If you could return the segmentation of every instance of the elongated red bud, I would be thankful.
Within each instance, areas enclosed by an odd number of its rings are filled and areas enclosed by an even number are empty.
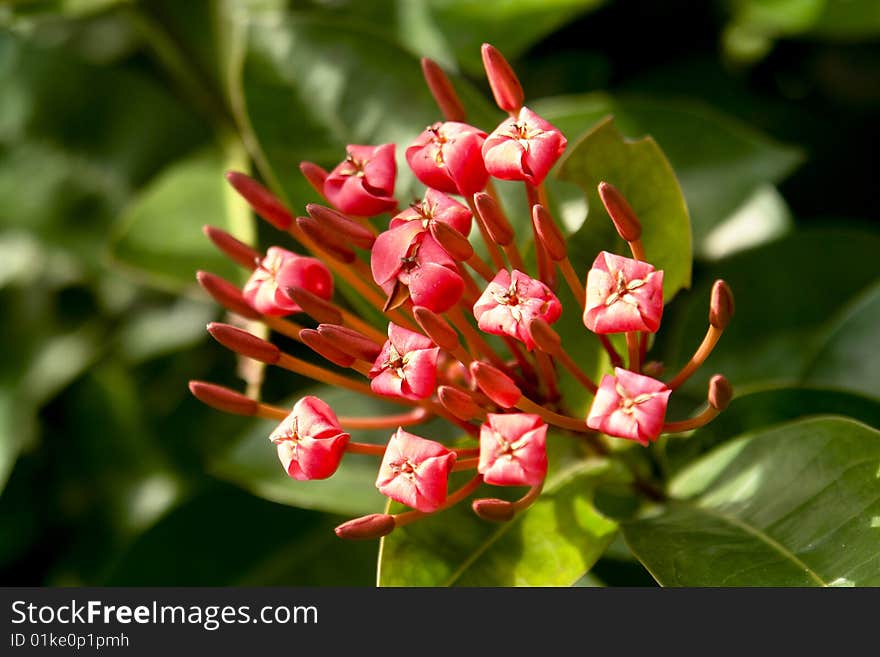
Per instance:
[[[324,199],[323,186],[328,174],[326,170],[319,166],[309,161],[302,161],[299,166],[301,172],[306,180],[315,191]]]
[[[317,328],[318,332],[332,343],[337,349],[358,359],[373,363],[383,347],[358,331],[350,328],[333,324],[320,324]]]
[[[229,388],[210,383],[194,380],[189,382],[189,389],[194,396],[206,405],[221,411],[238,415],[252,416],[257,414],[259,405],[257,401]]]
[[[239,354],[267,364],[276,364],[280,359],[281,353],[278,347],[248,332],[228,324],[213,322],[207,325],[208,332],[222,345]]]
[[[315,329],[303,329],[299,333],[302,342],[329,361],[341,367],[349,367],[357,360],[352,356],[341,351],[334,346],[332,342],[322,335]]]
[[[502,246],[508,246],[513,240],[514,236],[514,232],[512,227],[505,216],[502,209],[492,196],[484,192],[480,192],[474,196],[476,207],[493,241]]]
[[[322,226],[321,223],[310,217],[296,217],[296,225],[321,249],[335,259],[346,264],[350,264],[354,262],[356,258],[355,252],[340,242],[337,235]]]
[[[293,217],[284,206],[281,201],[262,185],[245,173],[231,171],[226,174],[227,180],[233,187],[248,203],[257,214],[276,227],[282,230],[287,230],[293,222]]]
[[[336,210],[317,204],[312,203],[306,206],[306,210],[310,217],[314,219],[331,231],[338,231],[339,235],[356,247],[363,249],[371,249],[375,240],[375,235],[362,225]]]
[[[337,324],[342,322],[343,316],[340,310],[330,302],[301,287],[293,286],[284,289],[285,293],[308,315],[317,322]]]
[[[228,310],[248,319],[260,319],[261,315],[247,304],[239,288],[226,280],[209,272],[199,271],[196,276],[198,283],[215,301]]]
[[[524,93],[520,82],[509,63],[499,51],[489,44],[483,43],[481,51],[484,68],[497,105],[501,109],[510,113],[518,113],[523,104],[524,100]]]
[[[733,396],[733,390],[731,385],[724,376],[717,374],[710,379],[708,390],[708,402],[711,407],[719,411],[725,410],[729,404]]]
[[[507,501],[495,498],[482,498],[472,501],[472,508],[475,514],[483,519],[498,522],[508,522],[515,516],[515,508],[513,504]]]
[[[350,520],[336,527],[334,531],[339,538],[350,540],[366,540],[379,538],[392,532],[395,527],[395,521],[394,517],[388,514],[373,514]]]
[[[528,330],[534,342],[541,350],[551,354],[555,353],[561,349],[561,337],[543,318],[537,317],[528,322]]]
[[[543,205],[535,204],[532,208],[532,220],[538,237],[551,259],[558,262],[566,258],[567,254],[567,248],[564,237],[549,212]]]
[[[460,344],[458,334],[450,326],[442,316],[422,306],[417,306],[413,308],[414,317],[427,336],[436,344],[443,349],[450,351],[455,350]]]
[[[450,257],[459,262],[463,262],[469,260],[474,254],[474,249],[467,237],[451,226],[445,223],[438,221],[430,222],[429,230],[432,236],[447,253]]]
[[[664,364],[659,361],[653,360],[645,363],[642,368],[642,373],[647,376],[658,379],[664,374]]]
[[[619,235],[627,242],[633,242],[640,239],[642,229],[638,217],[624,196],[611,184],[603,181],[598,184],[599,195]]]
[[[726,328],[734,314],[735,309],[733,293],[725,281],[719,279],[715,281],[711,293],[709,317],[709,323],[714,327],[721,330]]]
[[[496,367],[480,361],[474,361],[469,365],[469,370],[477,385],[493,402],[504,408],[512,407],[522,398],[522,392],[512,379]]]
[[[483,408],[477,404],[475,400],[467,393],[451,386],[442,385],[438,387],[437,391],[438,397],[442,405],[451,413],[461,420],[467,421],[482,416],[485,412]]]
[[[424,56],[421,60],[421,68],[427,85],[442,114],[447,121],[464,122],[466,117],[466,112],[451,82],[441,67],[436,62]]]
[[[257,261],[261,258],[261,254],[222,229],[206,224],[203,228],[203,232],[222,253],[238,264],[250,270],[255,269]]]

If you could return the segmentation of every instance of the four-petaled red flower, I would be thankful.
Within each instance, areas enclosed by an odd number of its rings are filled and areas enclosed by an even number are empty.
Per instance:
[[[446,500],[448,476],[456,460],[456,454],[441,444],[407,432],[400,428],[391,438],[385,451],[376,482],[376,486],[382,494],[394,500],[423,512],[432,512],[441,507]]]
[[[488,180],[488,176],[481,151],[486,136],[485,132],[468,124],[457,122],[447,122],[430,125],[406,150],[406,159],[413,172],[422,183],[431,188],[448,193],[456,193],[466,196],[470,196],[484,189]]]
[[[429,338],[399,326],[389,323],[388,338],[369,373],[371,380],[371,389],[379,394],[416,400],[430,397],[436,386],[439,349]]]
[[[332,205],[342,212],[358,216],[371,216],[392,210],[397,206],[397,200],[393,198],[396,176],[395,145],[390,143],[378,146],[364,145],[348,145],[346,159],[335,167],[323,181],[323,194]]]
[[[297,480],[323,479],[332,475],[338,467],[351,436],[343,431],[333,410],[322,400],[313,396],[306,396],[299,400],[294,406],[292,411],[270,435],[270,440],[277,445],[278,457],[288,475]]]
[[[254,309],[263,314],[274,316],[283,316],[302,310],[286,293],[287,288],[294,287],[303,288],[321,298],[330,300],[333,293],[333,278],[327,267],[318,259],[299,255],[279,247],[270,247],[265,257],[260,260],[243,289],[243,297]]]
[[[511,117],[502,122],[486,139],[482,147],[485,166],[489,174],[499,179],[526,181],[534,185],[541,184],[566,147],[567,141],[560,130],[526,107],[522,107],[516,117]]]
[[[522,413],[489,414],[480,431],[480,454],[478,470],[486,483],[494,485],[511,486],[537,486],[544,480],[547,470],[546,440],[547,426],[538,415]]]
[[[551,324],[560,318],[562,310],[561,303],[554,293],[541,281],[533,279],[520,271],[501,269],[474,305],[473,312],[480,329],[493,335],[508,335],[524,343],[528,350],[532,350],[535,344],[528,330],[528,324],[532,319],[539,318]]]
[[[587,426],[611,436],[635,440],[644,445],[657,439],[663,427],[668,399],[672,391],[663,383],[655,379],[620,368],[615,368],[615,375],[605,375],[597,392],[587,418]]]
[[[620,256],[602,251],[598,256],[588,274],[586,288],[586,305],[583,317],[584,325],[594,333],[603,334],[636,331],[656,332],[659,327],[663,309],[663,271],[658,271],[648,263]]]

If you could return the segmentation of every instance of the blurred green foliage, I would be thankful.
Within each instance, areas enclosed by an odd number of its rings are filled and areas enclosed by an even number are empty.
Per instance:
[[[376,543],[343,544],[330,531],[344,516],[382,508],[366,464],[353,460],[337,477],[314,488],[286,480],[265,437],[266,425],[212,412],[190,397],[185,382],[194,377],[242,387],[234,358],[205,339],[204,323],[222,315],[193,284],[197,268],[234,276],[200,234],[207,221],[254,241],[263,231],[224,186],[224,169],[254,170],[295,208],[313,199],[295,167],[303,158],[332,166],[346,143],[393,141],[404,144],[437,116],[419,73],[418,57],[429,55],[450,69],[474,122],[488,129],[499,118],[480,73],[479,44],[490,40],[512,60],[535,107],[565,130],[571,144],[610,113],[625,138],[653,135],[681,185],[693,225],[693,285],[670,306],[657,347],[671,370],[683,363],[705,330],[706,289],[720,275],[737,291],[739,315],[710,362],[746,393],[719,424],[690,443],[671,437],[658,453],[680,488],[725,455],[714,452],[681,473],[689,459],[744,432],[817,413],[845,414],[876,426],[878,390],[877,216],[872,165],[880,135],[880,9],[872,0],[721,0],[705,3],[634,0],[413,0],[192,0],[14,0],[0,4],[0,315],[4,327],[0,384],[0,580],[5,584],[244,584],[370,585],[375,582]],[[417,526],[388,544],[381,576],[388,583],[487,583],[485,563],[504,570],[503,583],[539,583],[550,545],[528,542],[535,533],[552,533],[560,520],[539,504],[502,538],[464,518]],[[592,470],[561,478],[549,497],[579,511],[555,554],[565,558],[560,583],[576,580],[601,554],[583,536],[600,536],[603,548],[619,521],[636,553],[643,533],[697,521],[693,508],[668,509],[653,525],[630,524],[631,502],[610,477],[604,490]],[[616,540],[582,584],[644,584],[651,581],[623,542]],[[560,211],[568,228],[593,240],[594,214],[584,221],[585,204],[572,187],[559,183]],[[286,400],[308,385],[303,379],[266,374],[265,397]],[[780,433],[771,444],[734,443],[743,473],[766,451],[791,438]],[[424,568],[386,561],[393,550],[415,553],[445,535],[442,552],[421,556]],[[690,413],[703,396],[706,374],[691,381],[675,412]],[[841,428],[839,419],[815,429],[812,443]],[[577,241],[585,268],[598,243]],[[851,446],[839,443],[839,466],[851,462]],[[465,533],[508,551],[473,547]],[[712,487],[692,485],[701,496],[712,496]],[[668,583],[663,562],[651,570]],[[610,155],[587,168],[613,165]],[[402,170],[405,194],[415,189]],[[675,284],[687,284],[684,263]]]

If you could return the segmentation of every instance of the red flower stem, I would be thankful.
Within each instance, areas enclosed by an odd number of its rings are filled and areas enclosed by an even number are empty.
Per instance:
[[[626,333],[626,339],[629,363],[629,370],[638,373],[641,371],[640,355],[640,336],[638,331],[631,331]]]
[[[467,196],[467,202],[472,214],[474,220],[477,224],[484,242],[488,250],[491,259],[494,265],[497,270],[506,269],[506,264],[503,255],[498,245],[492,239],[477,209],[473,196]]]
[[[721,411],[711,406],[707,406],[699,415],[689,419],[681,421],[664,423],[662,430],[663,433],[675,433],[687,431],[701,427],[707,424],[717,416]]]
[[[476,469],[479,463],[479,457],[470,457],[472,458],[467,458],[456,461],[451,471],[460,471],[467,470]]]
[[[377,329],[352,313],[342,308],[339,308],[343,319],[343,324],[352,329],[356,330],[381,344],[387,340],[387,336]]]
[[[583,432],[588,431],[585,419],[581,418],[577,418],[561,415],[548,410],[524,396],[516,402],[515,407],[527,413],[535,414],[539,416],[546,422],[555,426],[576,431]]]
[[[586,308],[586,297],[585,286],[581,282],[568,257],[566,257],[557,263],[565,281],[575,297],[582,311]]]
[[[557,384],[557,375],[551,357],[546,353],[540,350],[535,350],[535,355],[539,376],[546,389],[545,396],[548,400],[555,401],[561,397]]]
[[[525,265],[518,248],[517,247],[515,241],[502,247],[510,263],[512,268],[525,273]]]
[[[499,368],[506,371],[507,367],[503,360],[482,337],[479,333],[468,321],[464,316],[460,307],[457,306],[447,310],[446,315],[454,327],[464,336],[466,341],[473,347],[478,355],[487,359],[494,365]]]
[[[682,385],[703,363],[711,353],[721,336],[723,331],[720,329],[710,325],[702,342],[695,353],[690,360],[682,369],[667,385],[670,389],[674,390]]]
[[[476,490],[482,484],[482,475],[478,474],[467,483],[456,491],[448,496],[444,504],[432,513],[444,510],[457,504]],[[431,514],[421,511],[415,510],[394,515],[395,527],[404,526]]]
[[[277,317],[262,315],[260,321],[268,327],[280,334],[284,335],[297,341],[302,342],[299,333],[304,327],[296,323],[289,320],[285,320]]]
[[[532,505],[539,497],[543,489],[544,483],[532,487],[524,496],[512,503],[515,512],[517,512],[525,509]]]
[[[647,355],[648,347],[649,336],[648,332],[642,332],[640,336],[639,347],[639,353],[641,362],[644,363]]]
[[[597,393],[598,388],[594,381],[578,366],[576,362],[564,349],[560,348],[551,354],[586,388],[593,394]]]
[[[367,443],[353,442],[349,442],[346,446],[345,451],[351,453],[368,455],[381,457],[385,454],[386,446],[384,445],[380,445]]]
[[[641,261],[646,262],[646,256],[644,248],[641,239],[638,239],[633,241],[628,242],[631,251],[634,259]]]
[[[473,270],[485,280],[489,283],[495,277],[489,265],[475,252],[466,262]]]
[[[466,301],[472,307],[482,293],[471,275],[461,263],[457,263],[457,270],[459,274],[465,282],[465,289]]]
[[[618,353],[608,337],[604,335],[597,334],[598,339],[609,356],[612,367],[624,367],[624,362],[622,358]]]
[[[431,417],[431,413],[424,408],[418,407],[409,412],[393,415],[386,415],[374,417],[340,416],[338,418],[340,424],[344,429],[361,430],[388,429],[395,429],[399,427],[415,425],[425,421]]]
[[[527,357],[525,352],[516,340],[506,335],[500,337],[516,360],[524,375],[528,379],[534,379],[536,375],[535,369]]]

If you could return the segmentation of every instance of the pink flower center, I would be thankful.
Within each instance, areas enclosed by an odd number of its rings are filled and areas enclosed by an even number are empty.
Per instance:
[[[388,359],[383,363],[383,367],[393,371],[398,378],[405,380],[405,368],[409,360],[409,354],[401,355],[393,345],[391,345],[389,351]]]
[[[636,279],[626,282],[623,271],[619,270],[616,275],[616,286],[615,291],[606,298],[605,303],[606,307],[611,305],[618,301],[622,301],[635,307],[639,306],[638,300],[631,294],[633,291],[645,285],[645,281],[641,279]]]
[[[368,161],[356,159],[350,152],[346,157],[345,162],[348,166],[339,171],[340,175],[350,176],[354,175],[358,177],[365,177],[365,168]]]
[[[447,137],[442,132],[438,125],[434,125],[427,128],[433,135],[432,143],[435,146],[434,157],[435,164],[439,167],[444,166],[444,160],[442,148],[448,141]]]
[[[516,140],[525,147],[528,141],[543,133],[543,130],[530,126],[525,122],[513,122],[506,134],[510,137]]]
[[[391,470],[398,476],[402,475],[410,479],[415,479],[418,465],[413,463],[408,459],[404,458],[403,460],[396,463],[391,464]]]
[[[626,414],[631,415],[635,412],[636,406],[650,400],[654,395],[651,393],[642,393],[632,398],[619,382],[616,385],[616,391],[620,398],[619,406],[621,411]]]

